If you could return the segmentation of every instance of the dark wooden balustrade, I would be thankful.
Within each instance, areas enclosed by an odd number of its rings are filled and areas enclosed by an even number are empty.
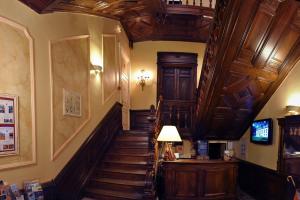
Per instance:
[[[46,195],[45,199],[72,200],[76,200],[81,198],[81,193],[85,185],[98,164],[102,159],[108,148],[112,142],[114,138],[122,129],[122,109],[121,111],[122,104],[116,103],[111,109],[105,117],[86,140],[72,158],[54,180],[49,182],[50,183],[42,184]]]
[[[162,111],[163,97],[161,96],[160,95],[159,100],[157,106],[155,117],[155,122],[153,128],[152,135],[153,133],[152,138],[149,142],[149,146],[153,152],[152,156],[151,157],[148,162],[149,167],[147,171],[145,186],[146,185],[144,192],[144,196],[143,199],[146,200],[154,200],[156,196],[155,192],[156,190],[156,176],[158,165],[158,161],[159,155],[157,138],[162,127]]]
[[[195,101],[176,101],[166,100],[167,103],[163,105],[162,114],[162,118],[163,124],[168,125],[172,125],[176,126],[178,130],[179,130],[183,137],[189,137],[192,130],[193,124],[194,124],[193,117],[195,109]]]
[[[175,5],[188,5],[195,6],[204,7],[204,2],[209,4],[205,7],[213,8],[213,0],[208,0],[204,1],[202,0],[198,1],[194,0],[182,0],[178,1],[174,0],[162,0],[166,3],[164,4]]]

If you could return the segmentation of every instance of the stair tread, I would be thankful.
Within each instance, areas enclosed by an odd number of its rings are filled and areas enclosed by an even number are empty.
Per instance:
[[[124,164],[134,164],[141,165],[145,165],[148,163],[145,161],[133,161],[119,160],[104,160],[104,162],[109,163]]]
[[[138,170],[122,169],[115,169],[107,168],[103,169],[102,167],[101,171],[109,172],[122,173],[133,174],[142,175],[146,174],[147,171],[145,170]]]
[[[111,190],[97,189],[92,189],[88,188],[87,187],[86,192],[98,195],[109,196],[114,197],[127,199],[131,199],[135,200],[142,199],[142,194],[138,193],[128,192],[115,191]]]
[[[129,153],[124,153],[120,152],[122,153],[110,152],[106,155],[111,156],[118,156],[122,157],[120,156],[136,157],[144,157],[151,156],[151,153],[143,153],[139,154]]]
[[[144,130],[135,129],[131,129],[133,130],[125,130],[122,132],[127,133],[134,133],[132,132],[137,133],[145,133],[146,134],[147,133],[151,133],[151,131],[147,130],[142,129]]]
[[[110,183],[119,185],[136,186],[142,187],[146,184],[145,183],[144,181],[139,181],[127,180],[121,179],[105,178],[93,178],[92,180],[99,182],[106,183]]]

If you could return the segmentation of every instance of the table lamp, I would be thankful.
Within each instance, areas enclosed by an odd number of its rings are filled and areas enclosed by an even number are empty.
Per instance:
[[[164,147],[164,159],[167,160],[172,161],[176,159],[174,152],[172,150],[172,142],[180,142],[182,141],[177,129],[175,126],[165,125],[167,126],[163,126],[162,130],[161,130],[159,135],[157,139],[158,142],[163,142],[164,144],[162,148],[162,151]]]

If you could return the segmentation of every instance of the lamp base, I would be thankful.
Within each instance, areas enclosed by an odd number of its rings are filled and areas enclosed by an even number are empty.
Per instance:
[[[172,161],[176,160],[176,157],[172,149],[172,143],[167,143],[166,141],[164,149],[164,160],[168,161]]]

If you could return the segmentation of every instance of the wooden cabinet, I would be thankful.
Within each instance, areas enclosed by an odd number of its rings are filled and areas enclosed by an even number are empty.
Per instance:
[[[287,176],[292,175],[296,183],[297,187],[300,187],[300,153],[299,155],[300,149],[300,115],[296,115],[294,116],[286,116],[288,117],[278,119],[279,124],[280,128],[280,140],[279,144],[278,163],[278,171],[282,174]]]
[[[164,187],[164,198],[167,200],[202,200],[215,199],[213,200],[222,199],[236,199],[236,181],[238,164],[237,161],[223,161],[219,160],[213,161],[214,160],[204,161],[188,159],[183,159],[185,160],[167,161],[163,162],[162,167],[163,171]]]

